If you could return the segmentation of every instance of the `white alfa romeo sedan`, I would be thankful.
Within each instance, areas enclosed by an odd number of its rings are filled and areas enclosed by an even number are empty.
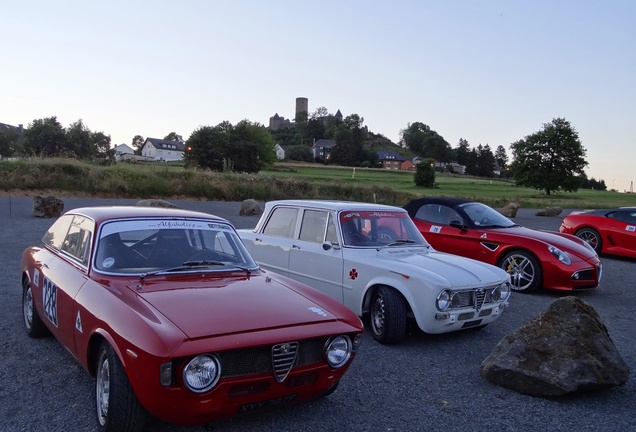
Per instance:
[[[399,343],[405,335],[409,320],[415,321],[423,332],[436,334],[486,326],[498,318],[507,306],[510,293],[510,275],[500,268],[474,260],[435,251],[418,230],[403,208],[365,203],[303,200],[281,200],[268,202],[256,227],[252,230],[246,229],[238,230],[239,235],[253,258],[262,267],[305,283],[327,294],[347,306],[360,316],[369,315],[373,337],[382,344]]]

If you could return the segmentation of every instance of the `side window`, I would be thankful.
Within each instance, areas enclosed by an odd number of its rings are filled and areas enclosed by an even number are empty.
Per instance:
[[[89,255],[90,244],[90,240],[92,233],[93,224],[91,220],[80,216],[75,216],[61,246],[61,250],[77,259],[82,263],[87,264]]]
[[[615,212],[608,215],[608,217],[617,220],[630,224],[636,224],[636,213],[628,211],[627,211],[620,210]]]
[[[441,206],[438,204],[425,204],[419,208],[415,216],[415,218],[433,223],[440,224],[442,223],[442,219],[440,213]]]
[[[337,230],[334,218],[332,214],[329,214],[328,224],[327,227],[327,231],[326,240],[331,241],[334,245],[339,243]]]
[[[309,210],[305,210],[300,231],[300,240],[322,243],[324,239],[326,224],[328,217],[328,213],[325,211]]]
[[[264,228],[263,233],[265,234],[284,237],[293,237],[298,215],[298,209],[287,207],[278,207],[272,211],[272,213]]]
[[[448,222],[446,223],[451,224],[449,223],[455,221],[458,222],[463,223],[463,220],[461,216],[454,210],[449,208],[448,211]]]
[[[46,245],[58,250],[62,248],[63,243],[73,219],[73,215],[63,215],[52,225],[42,238],[42,242]]]

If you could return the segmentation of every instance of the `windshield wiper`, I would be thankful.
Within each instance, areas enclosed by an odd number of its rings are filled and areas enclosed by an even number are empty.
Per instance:
[[[399,239],[392,242],[377,248],[378,251],[386,247],[405,245],[415,245],[429,248],[431,246],[427,244],[423,244],[414,240],[408,239]]]
[[[223,266],[227,264],[223,262],[215,261],[199,260],[201,261],[187,261],[178,266],[173,267],[154,271],[145,273],[140,276],[140,280],[144,280],[146,277],[154,275],[192,269],[218,265]]]
[[[206,260],[194,260],[192,261],[187,261],[182,263],[181,267],[196,267],[200,266],[217,265],[225,265],[226,263],[218,261]]]
[[[409,239],[399,239],[385,245],[386,246],[392,246],[404,244],[413,244],[417,243],[416,241]]]
[[[250,275],[253,269],[237,264],[231,263],[227,263],[228,266],[231,266],[243,271],[245,271],[247,275]]]

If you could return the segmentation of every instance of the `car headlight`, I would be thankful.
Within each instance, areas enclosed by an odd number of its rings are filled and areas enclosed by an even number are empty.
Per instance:
[[[361,334],[357,334],[354,338],[352,347],[352,351],[355,353],[356,353],[361,345],[362,341],[362,336]]]
[[[449,308],[451,303],[451,293],[446,290],[442,290],[438,295],[436,301],[436,306],[438,310],[443,311]]]
[[[561,262],[567,265],[571,265],[571,261],[569,257],[562,251],[556,247],[551,245],[548,245],[548,250]]]
[[[349,337],[344,335],[342,336],[338,336],[332,339],[328,344],[325,351],[327,361],[330,366],[336,368],[342,367],[348,361],[351,356],[353,348],[352,343]]]
[[[510,283],[508,282],[504,282],[499,286],[493,289],[491,293],[491,297],[493,301],[505,301],[510,295],[511,290],[510,287]]]
[[[220,361],[217,356],[210,354],[203,354],[195,357],[187,363],[183,370],[183,382],[188,389],[196,393],[203,393],[215,386],[219,379],[221,374],[221,366]]]

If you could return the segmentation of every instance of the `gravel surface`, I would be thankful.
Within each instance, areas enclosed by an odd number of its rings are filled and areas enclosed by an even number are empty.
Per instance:
[[[480,331],[473,330],[442,335],[426,335],[415,331],[399,346],[381,346],[365,333],[360,352],[334,394],[321,400],[195,427],[183,427],[152,421],[147,430],[192,432],[207,431],[314,431],[333,430],[356,431],[550,431],[635,431],[636,391],[633,377],[624,386],[603,392],[572,397],[548,399],[526,396],[491,384],[478,376],[479,365],[503,337],[533,319],[553,301],[567,293],[544,291],[528,295],[513,294],[509,307],[499,320]],[[22,251],[29,245],[37,244],[53,220],[32,218],[32,197],[0,197],[0,328],[4,336],[0,343],[0,431],[96,431],[93,380],[53,338],[35,340],[27,337],[22,324],[19,266]],[[636,370],[636,347],[633,315],[636,311],[634,272],[636,261],[603,256],[604,276],[599,289],[576,294],[596,309],[607,326],[613,340],[632,371]],[[240,203],[171,200],[180,207],[213,213],[231,220],[237,228],[253,228],[259,217],[238,217]],[[533,209],[521,209],[514,221],[531,228],[558,229],[562,217],[547,218],[535,217]],[[115,199],[63,198],[66,210],[88,205],[134,204],[137,200]]]

